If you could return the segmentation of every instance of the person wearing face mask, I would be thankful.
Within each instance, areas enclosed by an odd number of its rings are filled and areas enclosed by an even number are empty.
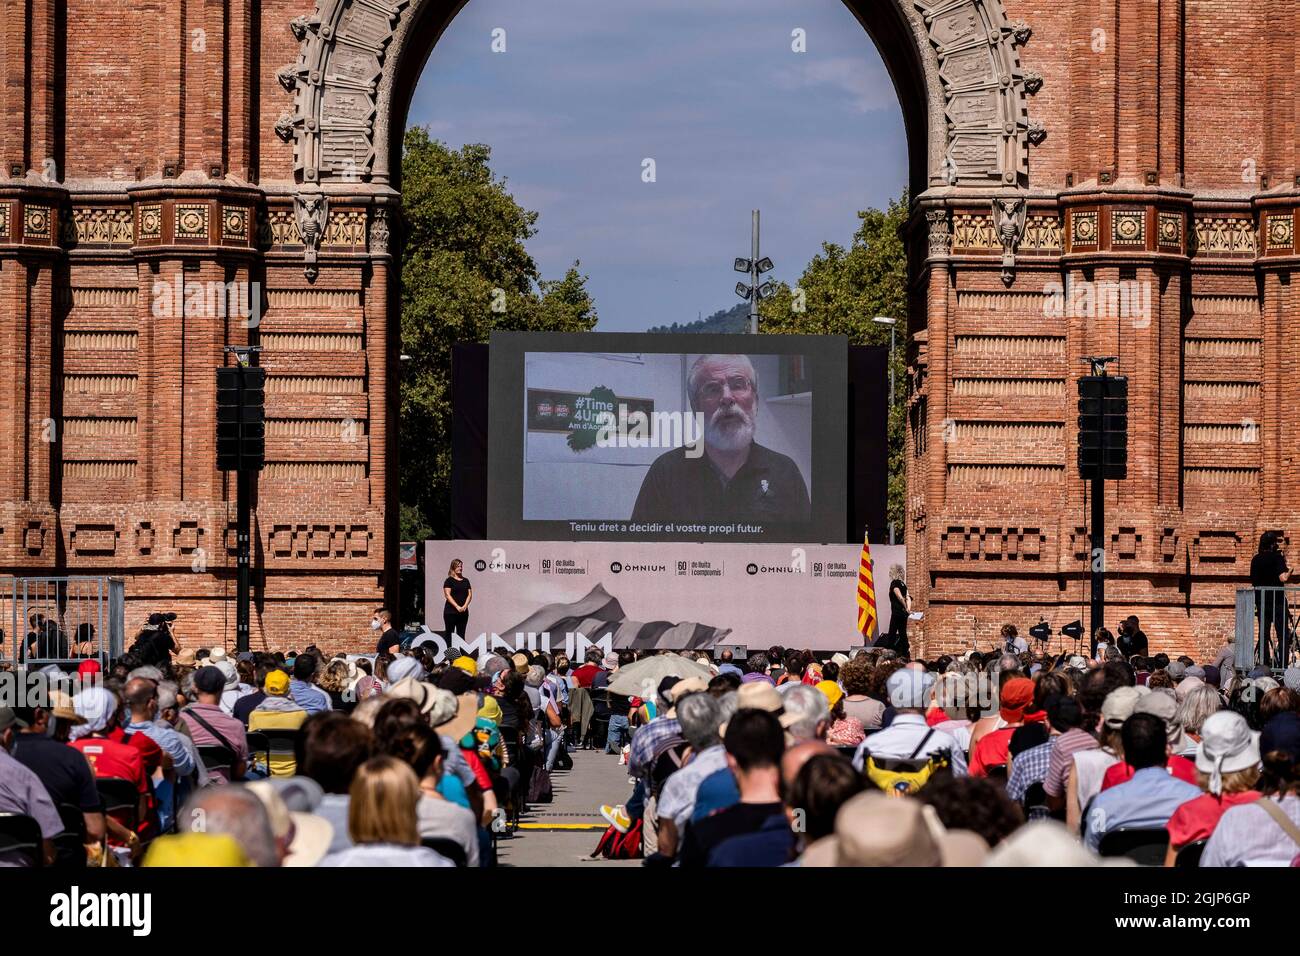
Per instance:
[[[400,650],[400,636],[392,626],[390,612],[383,608],[375,610],[371,623],[371,629],[377,633],[376,654],[384,654],[397,655]]]
[[[102,804],[90,766],[84,757],[55,737],[56,727],[61,720],[73,725],[85,723],[66,700],[51,700],[48,707],[26,707],[14,709],[18,720],[10,755],[37,776],[56,807],[65,805],[78,808],[83,814],[87,844],[101,843],[105,834],[105,822]],[[57,863],[84,864],[84,860],[59,856]]]

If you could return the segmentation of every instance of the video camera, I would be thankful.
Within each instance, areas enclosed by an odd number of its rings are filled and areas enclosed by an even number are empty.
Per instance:
[[[154,612],[149,617],[143,630],[155,630],[164,626],[168,627],[178,618],[175,612]]]

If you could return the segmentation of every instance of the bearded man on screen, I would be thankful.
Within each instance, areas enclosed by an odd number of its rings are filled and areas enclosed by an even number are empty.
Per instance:
[[[758,379],[749,357],[741,355],[702,355],[692,364],[686,381],[691,410],[702,417],[704,454],[688,455],[689,446],[668,451],[654,461],[643,480],[630,520],[639,522],[715,523],[722,521],[797,523],[810,521],[811,510],[808,489],[796,463],[790,458],[754,441],[758,403]]]

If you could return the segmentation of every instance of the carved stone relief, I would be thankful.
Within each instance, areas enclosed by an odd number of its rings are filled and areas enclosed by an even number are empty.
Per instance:
[[[275,128],[281,138],[294,144],[295,173],[301,183],[369,180],[374,167],[377,112],[388,50],[395,35],[403,33],[417,0],[318,0],[313,14],[295,17],[288,26],[300,43],[299,58],[275,72],[280,83],[294,94],[293,108],[280,115]],[[1027,117],[1026,97],[1042,88],[1042,76],[1021,70],[1018,48],[1027,43],[1033,30],[1025,23],[1008,21],[1000,0],[898,0],[918,13],[938,63],[937,80],[943,91],[946,137],[943,142],[942,173],[950,185],[1025,185],[1028,174],[1028,146],[1041,142],[1047,131]]]

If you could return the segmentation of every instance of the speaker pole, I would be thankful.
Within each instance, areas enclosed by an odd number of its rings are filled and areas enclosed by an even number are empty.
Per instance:
[[[236,647],[237,653],[250,651],[250,597],[251,559],[250,534],[251,516],[251,491],[252,471],[242,468],[236,472],[237,482],[237,592]]]
[[[1104,534],[1105,523],[1104,478],[1094,477],[1091,482],[1091,497],[1090,541],[1091,561],[1090,584],[1091,588],[1090,603],[1090,634],[1095,635],[1098,629],[1104,626],[1105,586],[1105,566],[1106,560]]]

